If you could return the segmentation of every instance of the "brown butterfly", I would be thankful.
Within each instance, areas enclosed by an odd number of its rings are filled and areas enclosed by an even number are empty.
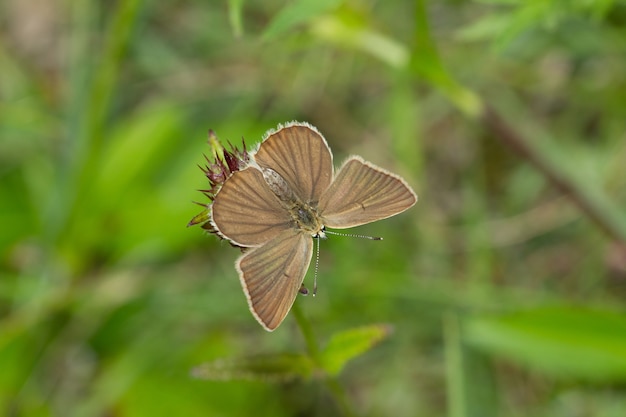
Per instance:
[[[291,122],[267,133],[257,151],[251,153],[250,162],[244,169],[234,172],[217,193],[212,204],[211,224],[218,234],[236,245],[247,249],[235,263],[252,314],[266,330],[273,331],[279,326],[291,308],[301,287],[313,253],[313,238],[324,237],[325,228],[348,228],[387,218],[405,211],[417,202],[417,196],[403,179],[356,156],[349,157],[335,175],[332,153],[325,139],[316,128],[306,123]]]

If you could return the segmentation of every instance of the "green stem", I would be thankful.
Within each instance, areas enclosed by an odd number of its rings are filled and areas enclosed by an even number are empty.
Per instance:
[[[341,414],[347,417],[352,417],[356,416],[347,398],[345,391],[336,378],[332,377],[325,378],[325,383],[330,392],[331,392],[341,411]]]
[[[312,330],[310,323],[305,316],[301,309],[298,301],[296,301],[292,307],[292,312],[294,315],[299,328],[303,335],[306,345],[309,354],[314,361],[317,366],[321,366],[321,359],[319,347]]]
[[[455,313],[449,312],[443,318],[444,349],[446,366],[448,417],[466,417],[466,402],[463,365],[463,359],[459,320]]]
[[[83,40],[75,47],[72,71],[80,75],[79,81],[83,81],[88,85],[76,84],[72,86],[76,91],[69,106],[69,117],[72,123],[71,154],[67,156],[69,169],[64,180],[64,198],[59,209],[60,214],[53,225],[52,239],[56,245],[59,241],[71,241],[74,233],[80,233],[75,227],[74,219],[84,216],[84,204],[89,195],[91,183],[97,172],[106,133],[106,121],[115,92],[118,88],[118,77],[126,51],[131,43],[132,32],[140,13],[142,0],[130,0],[119,2],[110,25],[106,32],[103,44],[98,50],[97,59],[88,75],[82,68],[73,68],[83,66],[86,59],[95,59],[93,48],[88,42],[88,38],[93,35],[88,26],[95,18],[97,10],[82,4],[90,2],[77,2],[78,26],[77,30]]]
[[[622,243],[626,243],[626,223],[623,219],[621,210],[611,201],[606,196],[601,190],[584,184],[568,171],[548,152],[542,150],[539,142],[532,140],[510,124],[494,107],[486,106],[482,119],[484,124],[494,135],[498,139],[531,164],[554,186],[562,192],[600,229],[611,238]]]
[[[297,300],[291,310],[294,315],[297,324],[304,338],[307,349],[317,369],[322,373],[324,382],[341,411],[342,415],[349,417],[356,416],[347,398],[345,391],[337,379],[328,375],[324,368],[320,348],[313,332],[311,324],[304,314]]]

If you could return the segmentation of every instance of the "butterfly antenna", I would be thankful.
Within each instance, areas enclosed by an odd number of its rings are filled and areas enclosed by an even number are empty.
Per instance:
[[[377,237],[364,235],[354,234],[349,234],[334,232],[326,230],[323,231],[327,234],[329,234],[339,236],[349,237],[362,238],[372,240],[383,240],[383,238],[381,237]]]
[[[320,247],[320,237],[318,236],[316,240],[317,240],[316,259],[315,259],[314,280],[313,292],[312,293],[314,297],[315,297],[317,290],[317,283],[318,267],[319,263]]]

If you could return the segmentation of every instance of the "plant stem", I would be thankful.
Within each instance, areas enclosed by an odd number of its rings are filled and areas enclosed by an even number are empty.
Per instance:
[[[77,31],[83,39],[77,46],[70,70],[81,75],[79,81],[89,81],[87,88],[81,84],[74,85],[74,101],[68,104],[73,131],[71,141],[66,145],[72,154],[67,156],[68,174],[63,180],[64,197],[59,204],[63,205],[56,210],[60,213],[53,226],[52,238],[55,245],[60,241],[71,242],[75,233],[81,233],[74,221],[84,216],[83,209],[84,200],[89,199],[91,182],[97,173],[106,136],[107,118],[115,92],[119,88],[117,84],[125,53],[131,43],[132,32],[140,15],[142,0],[120,1],[105,34],[103,45],[98,50],[97,59],[89,74],[83,74],[83,67],[87,58],[91,59],[93,52],[89,47],[88,41],[93,35],[88,28],[97,12],[86,6],[77,7]],[[89,93],[83,93],[86,88]]]
[[[342,415],[349,417],[356,416],[347,398],[345,391],[336,378],[328,375],[324,368],[320,348],[313,332],[312,327],[296,300],[291,310],[294,315],[297,324],[304,338],[307,349],[310,356],[315,364],[316,368],[320,371],[325,384],[338,406]]]
[[[482,118],[483,123],[494,135],[498,139],[531,164],[553,185],[566,195],[579,209],[607,235],[618,242],[626,243],[626,225],[621,216],[621,212],[599,191],[586,187],[555,161],[534,142],[524,135],[500,115],[495,109],[487,105]]]
[[[292,312],[294,315],[299,328],[303,335],[306,345],[309,354],[316,364],[316,365],[321,366],[321,359],[319,347],[314,335],[310,323],[305,316],[301,309],[298,301],[296,301],[292,307]]]
[[[445,314],[443,320],[444,349],[446,366],[448,417],[464,417],[467,415],[466,410],[465,381],[459,319],[453,311]]]
[[[424,79],[440,91],[461,111],[468,117],[481,123],[499,140],[527,161],[545,177],[547,181],[559,189],[594,223],[611,238],[626,245],[626,222],[620,208],[609,199],[600,187],[587,184],[566,167],[564,163],[555,158],[555,152],[547,149],[545,144],[523,133],[515,124],[508,121],[502,116],[502,112],[489,105],[489,100],[483,99],[477,94],[457,82],[453,75],[447,70],[438,53],[437,47],[430,32],[425,0],[415,0],[416,12],[414,42],[410,69],[414,77]]]

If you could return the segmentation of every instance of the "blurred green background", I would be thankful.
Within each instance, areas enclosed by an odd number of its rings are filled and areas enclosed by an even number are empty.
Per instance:
[[[624,416],[626,405],[626,2],[615,0],[550,0],[414,1],[348,0],[81,1],[3,0],[0,13],[0,414],[10,416],[330,416]],[[233,264],[239,251],[187,223],[207,200],[197,191],[208,185],[197,165],[203,164],[208,130],[212,128],[223,141],[257,143],[266,130],[292,119],[311,122],[326,136],[338,162],[353,153],[403,176],[421,197],[415,208],[391,219],[354,229],[354,233],[385,237],[382,242],[332,236],[321,244],[318,297],[300,297],[296,305],[311,328],[306,333],[291,314],[274,334],[263,331],[249,313]],[[310,346],[327,347],[327,362],[316,360]],[[299,369],[294,357],[313,359],[309,370]],[[203,363],[208,371],[194,379],[190,371]],[[305,281],[311,288],[312,270]]]

